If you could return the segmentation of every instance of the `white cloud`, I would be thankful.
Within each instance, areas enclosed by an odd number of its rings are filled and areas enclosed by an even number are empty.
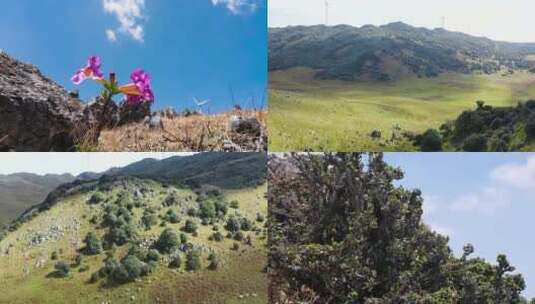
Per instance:
[[[212,4],[215,6],[221,5],[226,7],[228,10],[234,14],[239,14],[246,11],[252,12],[255,11],[258,7],[258,0],[212,0]]]
[[[102,4],[105,12],[115,15],[120,25],[117,31],[130,36],[136,41],[143,42],[144,38],[144,28],[139,22],[146,18],[143,13],[145,6],[145,0],[102,0]],[[110,39],[109,30],[105,32]],[[113,35],[116,39],[115,31],[113,31]]]
[[[507,185],[522,189],[529,190],[535,190],[535,155],[530,157],[529,157],[526,163],[522,164],[514,163],[506,164],[502,166],[495,168],[491,173],[491,178],[496,181],[500,182]]]
[[[491,187],[486,187],[479,191],[461,196],[452,202],[450,206],[450,210],[457,212],[473,212],[487,215],[491,215],[500,209],[510,205],[510,199],[507,193],[503,190]]]
[[[117,39],[115,31],[111,30],[112,29],[108,29],[107,31],[106,29],[106,35],[109,41],[113,42],[117,41]]]

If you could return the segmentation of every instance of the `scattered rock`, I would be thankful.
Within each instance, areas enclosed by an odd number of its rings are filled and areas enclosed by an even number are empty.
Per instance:
[[[149,128],[152,129],[156,129],[161,130],[164,128],[162,119],[161,118],[159,115],[156,115],[151,118],[149,122]]]

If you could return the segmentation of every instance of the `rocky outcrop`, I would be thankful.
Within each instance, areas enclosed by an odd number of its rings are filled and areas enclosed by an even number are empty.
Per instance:
[[[90,140],[96,141],[101,130],[143,120],[150,112],[150,104],[131,106],[123,102],[119,105],[107,101],[100,97],[95,98],[92,102],[85,104],[79,99],[77,92],[69,92],[59,85],[45,76],[35,67],[12,58],[0,51],[0,151],[69,151],[74,150],[76,144]]]
[[[67,151],[73,149],[74,143],[72,132],[75,128],[84,128],[87,124],[92,123],[88,118],[83,105],[78,99],[72,96],[63,88],[51,80],[42,75],[38,69],[31,65],[15,60],[4,53],[0,53],[0,151]]]

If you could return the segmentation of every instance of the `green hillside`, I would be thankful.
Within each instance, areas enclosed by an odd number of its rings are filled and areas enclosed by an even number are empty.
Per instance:
[[[275,71],[270,73],[270,112],[268,125],[270,150],[277,151],[327,150],[332,151],[411,151],[419,149],[403,135],[419,134],[430,128],[438,128],[447,121],[454,119],[466,110],[474,109],[476,100],[484,100],[488,106],[513,106],[520,102],[535,98],[535,75],[528,72],[518,71],[513,74],[493,74],[489,75],[478,73],[468,75],[447,73],[434,78],[420,78],[414,77],[390,82],[368,81],[356,81],[320,80],[314,78],[314,70],[303,68],[296,68],[284,71]]]
[[[152,180],[128,177],[101,179],[100,183],[87,182],[90,186],[73,188],[55,199],[55,203],[33,211],[31,216],[22,217],[17,229],[8,233],[0,243],[0,303],[266,303],[266,279],[263,269],[265,265],[265,235],[264,222],[267,206],[265,198],[266,185],[229,190],[206,186],[196,189],[171,185]],[[106,260],[121,264],[134,259],[144,274],[133,277],[121,278],[121,266],[105,275]],[[93,232],[101,243],[100,252],[93,255],[88,253],[88,246],[84,240],[89,232]],[[181,241],[169,248],[163,249],[159,238],[167,228]],[[199,255],[200,268],[187,272],[188,256],[193,253]],[[70,266],[70,271],[65,277],[54,268],[59,260]],[[169,266],[176,256],[180,257],[182,265],[173,268]],[[230,219],[238,220],[238,230],[227,227]],[[215,270],[208,259],[212,252],[217,259]]]

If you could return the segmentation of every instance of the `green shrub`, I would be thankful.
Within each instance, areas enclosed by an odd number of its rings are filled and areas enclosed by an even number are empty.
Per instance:
[[[230,208],[237,209],[239,208],[239,202],[236,200],[234,200],[230,202]]]
[[[179,223],[181,220],[179,216],[177,215],[175,211],[170,209],[171,210],[168,210],[165,217],[167,221],[168,221],[173,224]]]
[[[196,217],[197,215],[197,210],[194,208],[189,208],[187,211],[187,215],[191,216],[192,217]]]
[[[525,127],[525,131],[526,133],[529,138],[535,138],[535,112],[532,112],[528,117],[528,119]]]
[[[198,228],[197,224],[193,221],[189,219],[187,220],[186,221],[185,226],[183,228],[184,231],[190,233],[194,233],[196,232]]]
[[[442,151],[442,138],[440,134],[437,130],[433,129],[428,129],[428,130],[424,132],[418,140],[419,140],[419,144],[422,152],[433,152]]]
[[[180,235],[180,243],[182,244],[186,244],[188,241],[188,236],[186,234],[182,233]]]
[[[228,210],[228,206],[227,202],[218,200],[214,203],[217,215],[219,216],[223,216],[227,214]]]
[[[487,150],[487,139],[484,135],[480,134],[473,134],[466,138],[463,145],[463,150],[467,152],[482,152]]]
[[[172,229],[168,228],[161,233],[161,234],[155,245],[159,252],[164,253],[170,253],[179,246],[180,243],[177,235]]]
[[[208,259],[210,262],[207,268],[211,270],[217,270],[215,269],[219,268],[219,259],[216,254],[212,252],[208,257]]]
[[[158,251],[159,250],[151,249],[147,252],[146,259],[148,261],[154,261],[156,262],[160,260],[160,255]]]
[[[237,243],[233,243],[233,247],[232,245],[231,250],[238,251],[239,249],[239,244]]]
[[[199,207],[198,216],[201,218],[206,219],[210,219],[215,217],[216,215],[216,211],[215,204],[210,200],[204,200],[199,203]]]
[[[58,258],[58,253],[55,251],[54,250],[51,254],[51,260],[57,260]]]
[[[158,219],[156,215],[153,213],[149,211],[145,210],[141,220],[142,220],[143,225],[148,229],[157,224]]]
[[[88,202],[90,204],[98,204],[104,201],[105,199],[104,195],[100,192],[95,192],[91,197]]]
[[[87,255],[96,255],[101,253],[102,249],[102,244],[100,240],[94,232],[89,232],[84,239],[85,246],[83,250]]]
[[[54,267],[56,271],[57,276],[62,277],[66,277],[69,275],[70,271],[70,266],[66,263],[63,261],[58,261],[55,265]]]
[[[265,218],[262,214],[258,213],[257,212],[256,221],[262,223],[260,222],[264,222]]]
[[[237,231],[239,232],[235,233],[234,238],[234,240],[239,241],[243,241],[244,237],[244,235],[241,231]]]
[[[244,217],[240,220],[240,226],[241,230],[246,231],[250,231],[253,227],[253,225],[251,221]]]
[[[212,236],[213,240],[219,242],[223,241],[224,237],[220,232],[214,232]]]
[[[240,220],[236,217],[234,216],[232,216],[227,219],[225,229],[231,232],[236,232],[240,230],[241,229],[241,225]]]
[[[137,257],[132,255],[127,255],[122,261],[122,265],[125,269],[128,274],[128,281],[132,281],[141,276],[143,268],[144,263],[140,261]]]
[[[182,261],[180,255],[177,254],[176,256],[172,257],[172,258],[168,266],[170,268],[180,268],[182,263]]]
[[[187,253],[186,260],[186,270],[189,271],[196,271],[200,269],[201,267],[200,253],[197,249],[192,249]]]

